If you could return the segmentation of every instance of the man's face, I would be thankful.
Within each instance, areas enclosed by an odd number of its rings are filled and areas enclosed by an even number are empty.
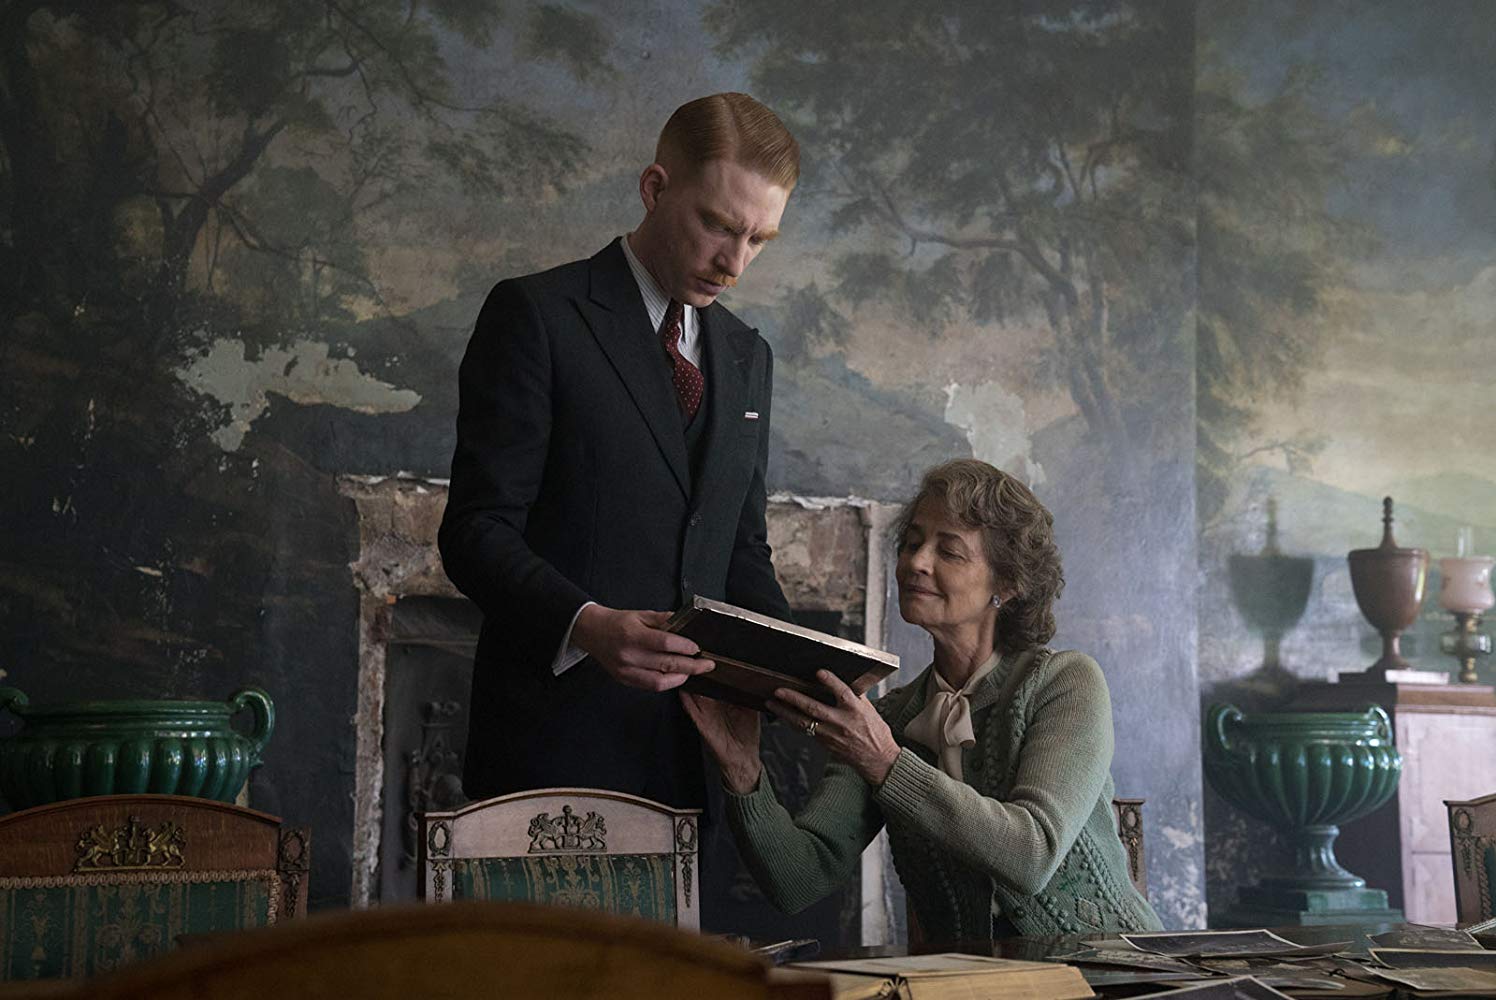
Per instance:
[[[641,185],[655,250],[647,264],[667,296],[698,308],[710,305],[726,288],[734,286],[746,267],[776,235],[789,192],[751,169],[732,162],[713,159],[688,178],[667,177],[657,164],[648,169]],[[649,171],[660,171],[652,185]]]

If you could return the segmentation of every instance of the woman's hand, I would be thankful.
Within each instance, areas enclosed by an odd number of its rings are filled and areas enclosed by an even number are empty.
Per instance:
[[[814,736],[833,754],[846,762],[874,788],[883,783],[899,752],[899,748],[888,725],[865,696],[858,695],[831,672],[819,669],[816,676],[835,698],[835,705],[828,705],[786,688],[777,689],[768,707],[777,717],[803,731],[815,722]]]
[[[682,703],[718,764],[725,784],[735,794],[746,795],[757,785],[762,768],[759,755],[761,726],[759,712],[729,703],[680,691]]]

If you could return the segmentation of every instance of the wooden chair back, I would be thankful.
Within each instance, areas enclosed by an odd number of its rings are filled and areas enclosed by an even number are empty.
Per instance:
[[[283,827],[278,817],[225,803],[189,796],[121,795],[65,800],[0,817],[0,980],[92,975],[170,950],[179,936],[267,925],[305,915],[310,846],[307,829]]]
[[[700,810],[675,809],[641,797],[600,789],[552,788],[511,794],[469,804],[455,811],[423,813],[419,818],[418,859],[421,898],[430,904],[465,899],[523,901],[574,906],[646,918],[693,930],[699,927],[700,887],[698,840]]]
[[[1473,800],[1446,800],[1451,842],[1457,923],[1464,925],[1488,920],[1493,917],[1493,880],[1496,876],[1496,792]]]
[[[446,906],[402,905],[320,914],[290,925],[232,935],[144,963],[85,984],[92,1000],[246,1000],[354,997],[369,1000],[436,996],[450,1000],[539,1000],[559,997],[628,1000],[751,1000],[780,996],[771,987],[767,964],[745,950],[717,940],[648,921],[595,912],[529,904],[465,902]],[[793,995],[830,997],[829,989]]]
[[[1127,856],[1129,877],[1138,892],[1146,899],[1148,895],[1146,860],[1144,845],[1144,830],[1142,818],[1142,809],[1146,800],[1134,798],[1113,798],[1112,803],[1119,836]]]

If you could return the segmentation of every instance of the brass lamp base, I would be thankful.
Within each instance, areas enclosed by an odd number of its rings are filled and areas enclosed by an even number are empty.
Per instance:
[[[1461,668],[1458,679],[1462,683],[1476,683],[1478,679],[1476,664],[1478,660],[1490,654],[1492,650],[1492,638],[1480,630],[1483,614],[1479,611],[1455,611],[1451,612],[1456,620],[1456,628],[1441,636],[1440,645],[1443,652],[1454,657],[1459,661]]]

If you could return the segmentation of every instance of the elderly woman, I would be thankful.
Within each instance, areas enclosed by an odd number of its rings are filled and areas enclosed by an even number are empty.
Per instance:
[[[1158,917],[1130,882],[1111,807],[1113,732],[1108,688],[1096,661],[1083,653],[1045,648],[1056,629],[1052,607],[1064,584],[1050,513],[1024,485],[985,462],[959,459],[930,470],[901,518],[896,576],[902,617],[928,631],[934,640],[933,665],[912,683],[870,703],[823,670],[818,675],[836,699],[830,706],[782,688],[769,705],[774,714],[818,739],[834,758],[802,813],[793,817],[777,801],[759,760],[759,715],[733,705],[682,694],[686,706],[721,768],[728,799],[728,820],[750,870],[776,907],[794,913],[828,894],[857,869],[861,852],[886,823],[897,869],[926,940],[954,941],[1006,936],[1159,929]]]

